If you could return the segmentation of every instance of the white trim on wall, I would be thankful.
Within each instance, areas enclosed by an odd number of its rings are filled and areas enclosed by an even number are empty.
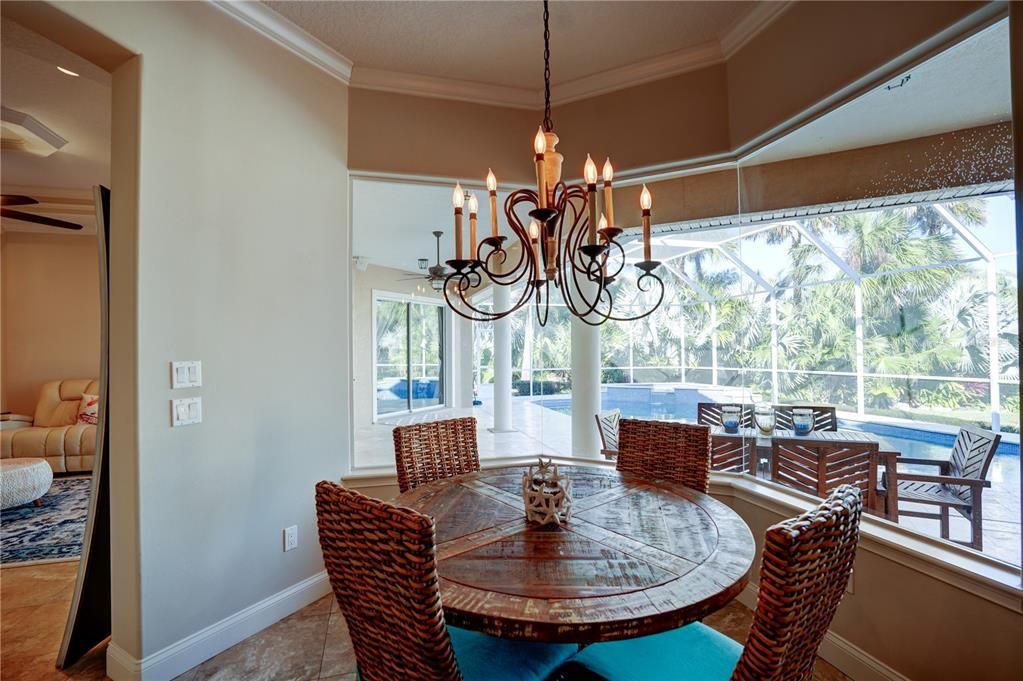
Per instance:
[[[246,26],[271,40],[311,64],[344,83],[349,84],[352,78],[353,62],[346,57],[268,7],[259,2],[242,2],[227,0],[208,0],[217,8]]]
[[[112,641],[107,647],[107,674],[114,681],[169,681],[199,664],[330,593],[331,589],[327,575],[324,571],[305,579],[242,610],[141,659],[136,658]]]
[[[372,369],[371,380],[373,388],[372,399],[372,423],[376,424],[379,418],[405,415],[449,407],[452,403],[452,393],[453,380],[452,361],[453,351],[452,338],[453,330],[449,311],[444,301],[407,294],[397,293],[375,289],[371,289],[371,335]],[[441,365],[443,381],[442,391],[443,399],[440,404],[379,414],[377,410],[376,390],[377,370],[377,324],[376,309],[378,301],[386,300],[405,303],[413,303],[436,306],[442,310],[442,330]],[[408,389],[412,391],[411,380]]]

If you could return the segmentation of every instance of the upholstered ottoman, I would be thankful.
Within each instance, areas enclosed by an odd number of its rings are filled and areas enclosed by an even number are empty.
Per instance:
[[[36,505],[40,505],[39,499],[48,491],[52,483],[53,475],[51,467],[44,459],[37,458],[0,459],[0,509],[6,509],[35,501]]]

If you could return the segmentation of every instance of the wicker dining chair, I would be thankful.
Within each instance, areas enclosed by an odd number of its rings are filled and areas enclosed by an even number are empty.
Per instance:
[[[619,428],[619,447],[616,467],[620,472],[631,473],[652,480],[661,480],[679,484],[706,493],[709,489],[709,479],[711,459],[710,427],[673,422],[630,419],[622,419]]]
[[[316,510],[322,554],[333,592],[348,628],[356,657],[358,677],[363,681],[452,681],[465,680],[543,681],[578,648],[574,645],[537,643],[498,638],[445,625],[435,555],[435,524],[429,515],[368,497],[326,480],[316,485]]]
[[[395,427],[393,431],[393,436],[398,485],[402,493],[432,481],[480,470],[475,417],[454,418]]]
[[[833,492],[818,508],[770,527],[766,532],[760,575],[758,602],[745,647],[699,622],[656,635],[588,646],[562,668],[561,677],[569,681],[597,679],[637,679],[723,681],[810,681],[817,652],[843,596],[852,570],[859,534],[862,505],[860,489],[844,485]]]

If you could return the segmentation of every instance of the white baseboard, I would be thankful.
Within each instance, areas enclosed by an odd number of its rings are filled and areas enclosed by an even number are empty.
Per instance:
[[[285,617],[330,593],[329,581],[325,571],[308,578],[164,648],[139,660],[112,641],[107,647],[107,675],[114,681],[168,681]]]
[[[830,663],[844,674],[855,681],[912,681],[909,678],[870,655],[844,638],[828,630],[818,652],[819,657]],[[750,582],[736,599],[751,610],[756,608],[758,593],[758,587]]]

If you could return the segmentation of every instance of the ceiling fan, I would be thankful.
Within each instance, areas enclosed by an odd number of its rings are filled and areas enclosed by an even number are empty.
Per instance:
[[[80,224],[36,214],[8,208],[8,206],[22,206],[37,205],[41,202],[29,196],[16,194],[0,194],[0,216],[11,219],[52,227],[71,230],[80,230],[84,227]]]
[[[443,231],[433,231],[432,233],[436,240],[436,262],[433,266],[429,266],[429,262],[427,258],[419,258],[418,263],[419,269],[427,272],[426,276],[418,276],[405,279],[406,280],[413,280],[424,279],[430,283],[433,290],[438,291],[443,290],[448,271],[446,267],[440,264],[440,239],[443,235]]]

